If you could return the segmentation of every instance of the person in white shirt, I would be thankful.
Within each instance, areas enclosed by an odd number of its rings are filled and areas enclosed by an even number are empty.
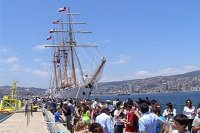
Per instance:
[[[92,107],[94,110],[96,106],[101,106],[101,105],[98,98],[96,98],[93,102],[91,106],[92,106]]]
[[[117,102],[119,102],[119,100],[120,99],[116,98],[115,99],[113,102],[113,108],[117,108],[116,107]]]
[[[117,133],[123,133],[124,124],[121,122],[123,118],[125,115],[123,112],[125,110],[122,108],[121,107],[122,102],[120,101],[116,103],[116,109],[114,111],[114,132]]]
[[[166,108],[163,113],[162,116],[164,116],[167,122],[171,120],[169,119],[173,119],[174,116],[176,116],[176,109],[173,108],[173,104],[170,102],[166,104]]]
[[[188,130],[191,131],[192,125],[192,123],[196,114],[195,109],[195,108],[196,107],[192,106],[192,102],[189,98],[187,101],[186,99],[186,105],[183,110],[183,114],[187,116],[189,120],[188,126]]]
[[[200,107],[197,111],[197,115],[194,119],[192,125],[192,131],[195,133],[200,133]]]

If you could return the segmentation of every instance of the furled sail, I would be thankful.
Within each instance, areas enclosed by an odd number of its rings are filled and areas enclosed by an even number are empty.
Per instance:
[[[92,76],[87,82],[87,83],[86,87],[90,88],[93,87],[94,84],[98,82],[101,78],[103,71],[106,61],[105,57],[102,57],[102,62],[98,68],[96,70]]]

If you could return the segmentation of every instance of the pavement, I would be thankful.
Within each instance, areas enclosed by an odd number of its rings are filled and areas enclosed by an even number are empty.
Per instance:
[[[47,127],[41,111],[37,111],[39,112],[33,112],[32,116],[30,112],[25,116],[25,114],[24,112],[18,113],[13,114],[13,115],[1,123],[0,124],[0,133],[49,133],[49,131]]]

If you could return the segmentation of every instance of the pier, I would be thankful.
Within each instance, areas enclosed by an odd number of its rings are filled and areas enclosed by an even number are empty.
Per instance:
[[[54,123],[54,116],[48,111],[46,111],[46,114],[44,118],[42,111],[36,111],[38,112],[33,112],[33,115],[29,114],[25,116],[25,112],[15,113],[8,118],[0,124],[0,133],[55,133],[59,132],[66,133],[70,133],[64,125],[60,123]]]
[[[24,111],[22,114],[22,112],[20,113],[16,113],[14,114],[10,117],[1,123],[0,124],[0,132],[3,133],[49,133],[48,127],[46,126],[45,121],[43,117],[42,112],[33,112],[33,113],[32,117],[31,114],[28,120],[27,117],[29,116],[25,116],[25,115]]]

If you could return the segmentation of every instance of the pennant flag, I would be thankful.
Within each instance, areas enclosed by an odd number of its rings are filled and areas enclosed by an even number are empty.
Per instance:
[[[59,20],[55,20],[54,22],[53,20],[53,24],[59,24],[60,21]]]
[[[67,10],[67,8],[65,7],[61,7],[60,9],[59,7],[59,12],[63,12]]]
[[[55,29],[53,29],[49,31],[51,32],[49,33],[53,33],[55,30]]]
[[[51,40],[52,38],[52,36],[47,37],[47,40]]]

